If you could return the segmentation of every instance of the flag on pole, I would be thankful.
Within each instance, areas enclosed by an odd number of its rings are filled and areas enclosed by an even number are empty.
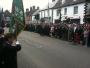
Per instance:
[[[25,23],[24,10],[23,5],[23,1],[21,0],[13,0],[12,7],[11,21],[10,24],[10,30],[9,28],[10,32],[17,34],[16,35],[16,36],[24,29]]]

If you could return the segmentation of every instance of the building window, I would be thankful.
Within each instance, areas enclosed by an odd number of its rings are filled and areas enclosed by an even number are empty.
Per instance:
[[[58,8],[57,13],[57,15],[58,17],[60,12]]]
[[[67,15],[67,8],[65,8],[64,11],[64,15]]]
[[[74,14],[78,14],[78,6],[74,6]]]

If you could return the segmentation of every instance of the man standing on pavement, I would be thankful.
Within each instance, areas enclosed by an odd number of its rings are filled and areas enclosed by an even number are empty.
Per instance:
[[[2,57],[3,52],[3,48],[4,38],[4,29],[2,28],[0,28],[0,68],[2,68],[2,67],[3,58],[2,60],[3,55]]]
[[[3,68],[17,68],[17,51],[20,51],[21,49],[21,48],[20,44],[13,46],[13,44],[16,39],[15,35],[11,33],[9,33],[5,35],[5,43],[2,45],[4,46],[3,55],[4,59],[3,60]]]
[[[88,35],[87,46],[88,47],[90,47],[90,28],[89,26]]]

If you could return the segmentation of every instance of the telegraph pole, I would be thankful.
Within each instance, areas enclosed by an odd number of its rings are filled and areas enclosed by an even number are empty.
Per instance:
[[[60,0],[59,1],[59,7],[60,17],[59,18],[61,24],[61,11],[60,2],[61,4]]]

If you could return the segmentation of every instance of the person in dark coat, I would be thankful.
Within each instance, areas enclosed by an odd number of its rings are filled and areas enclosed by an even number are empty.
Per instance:
[[[0,28],[0,48],[1,48],[4,41],[4,29],[2,28]]]
[[[49,36],[50,30],[50,28],[48,24],[46,24],[44,28],[44,34],[47,36]]]
[[[44,29],[41,24],[38,26],[38,31],[41,36],[45,35],[44,34]]]
[[[90,31],[89,29],[88,36],[87,43],[87,47],[90,47]]]
[[[2,57],[3,49],[4,37],[4,29],[2,28],[0,28],[0,68],[2,68]]]
[[[4,39],[4,29],[2,28],[0,28],[0,45],[3,43]]]
[[[5,35],[5,43],[3,44],[4,48],[3,53],[3,67],[1,68],[17,68],[17,51],[20,51],[21,50],[21,46],[19,44],[15,46],[13,46],[13,42],[14,42],[16,38],[14,34],[10,33],[9,33]]]

